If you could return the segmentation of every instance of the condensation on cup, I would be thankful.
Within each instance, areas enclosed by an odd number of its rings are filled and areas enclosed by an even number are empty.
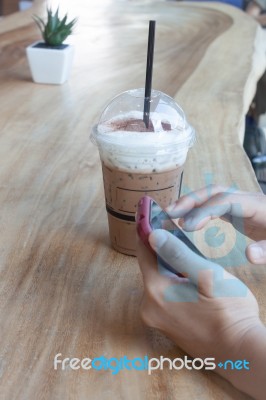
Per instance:
[[[97,125],[93,127],[91,138],[98,148],[102,165],[106,207],[108,217],[110,240],[113,248],[122,253],[129,255],[136,255],[136,234],[135,213],[139,199],[145,195],[149,195],[163,208],[177,200],[184,166],[189,148],[193,145],[195,138],[195,131],[188,123],[182,110],[171,97],[159,91],[152,90],[150,104],[150,116],[148,129],[144,124],[143,119],[144,88],[126,91],[120,94],[113,99],[104,110]]]

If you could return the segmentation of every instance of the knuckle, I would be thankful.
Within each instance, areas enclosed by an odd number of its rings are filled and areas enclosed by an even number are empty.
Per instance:
[[[207,189],[210,194],[210,197],[213,198],[219,197],[224,195],[228,190],[225,186],[216,184],[211,184],[207,186]]]
[[[215,204],[219,203],[217,204],[223,203],[228,200],[229,193],[224,190],[220,192],[215,194],[212,198],[213,203]]]
[[[176,246],[168,249],[167,261],[169,261],[169,264],[174,267],[175,266],[179,266],[184,261],[185,257],[184,252],[179,249],[180,248]]]

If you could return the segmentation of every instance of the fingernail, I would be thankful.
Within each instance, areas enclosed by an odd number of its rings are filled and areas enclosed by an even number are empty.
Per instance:
[[[259,261],[264,258],[264,253],[262,248],[256,244],[253,244],[249,246],[250,257],[255,261]]]
[[[185,223],[185,222],[184,218],[180,218],[179,217],[178,224],[182,229],[183,227]]]
[[[167,240],[167,234],[162,230],[156,230],[152,232],[149,237],[149,242],[153,249],[155,250],[160,248],[164,245]]]

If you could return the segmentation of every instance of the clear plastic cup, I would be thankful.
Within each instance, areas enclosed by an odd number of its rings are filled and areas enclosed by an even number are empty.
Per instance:
[[[193,145],[195,138],[195,131],[188,123],[182,110],[171,97],[159,91],[152,90],[150,104],[150,117],[148,129],[143,123],[144,88],[125,91],[114,98],[104,110],[97,125],[92,128],[92,140],[98,147],[102,165],[103,177],[110,238],[113,248],[122,253],[129,255],[136,255],[136,237],[135,214],[139,199],[146,194],[150,196],[164,208],[178,199],[184,166],[189,148]]]

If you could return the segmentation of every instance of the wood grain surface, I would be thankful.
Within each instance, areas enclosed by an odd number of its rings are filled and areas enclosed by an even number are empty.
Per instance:
[[[40,37],[30,14],[45,12],[45,3],[36,0],[32,9],[6,17],[0,21],[0,202],[0,257],[1,265],[0,298],[1,321],[0,354],[1,400],[59,400],[63,399],[122,400],[177,400],[243,400],[248,398],[217,375],[198,371],[158,371],[149,376],[146,371],[122,371],[115,376],[109,371],[53,370],[53,358],[59,352],[64,357],[92,358],[103,355],[109,357],[179,357],[185,355],[173,343],[155,331],[145,327],[138,316],[143,289],[136,258],[121,255],[110,248],[99,157],[96,148],[89,139],[90,130],[106,103],[120,91],[144,86],[148,20],[157,19],[153,87],[169,94],[183,107],[190,122],[197,130],[197,142],[191,151],[185,169],[184,188],[196,189],[212,181],[229,186],[234,185],[243,190],[259,191],[258,183],[242,147],[245,114],[252,100],[257,82],[265,67],[266,35],[253,20],[238,10],[223,4],[101,0],[55,1],[73,17],[78,16],[78,25],[72,40],[76,47],[75,61],[69,82],[61,86],[39,85],[32,82],[24,48]],[[266,324],[266,269],[245,264],[231,270],[251,288],[258,300],[262,319]],[[229,240],[227,251],[235,240],[232,232],[223,226]]]
[[[19,0],[0,0],[0,15],[5,15],[13,13],[18,11],[19,9]]]

